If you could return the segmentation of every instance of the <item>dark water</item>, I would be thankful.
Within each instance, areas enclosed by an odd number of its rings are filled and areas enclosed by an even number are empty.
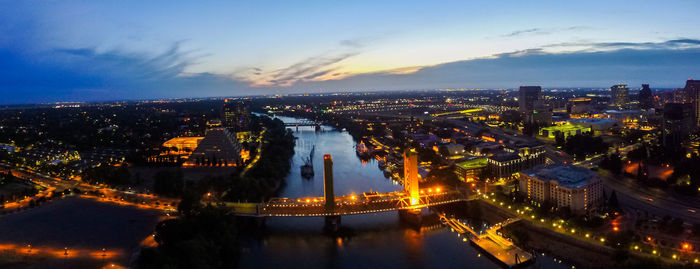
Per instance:
[[[265,225],[266,233],[263,238],[246,243],[241,259],[242,268],[500,268],[497,264],[487,258],[461,238],[440,225],[433,225],[416,230],[401,223],[396,212],[383,213],[342,217],[342,226],[352,231],[355,235],[344,238],[335,238],[323,235],[323,218],[268,218]],[[326,153],[332,154],[334,162],[334,186],[336,195],[357,194],[372,190],[382,192],[401,190],[401,186],[384,177],[376,162],[362,163],[355,153],[354,143],[350,135],[324,126],[324,132],[315,132],[312,127],[291,128],[298,138],[291,172],[286,179],[287,183],[281,196],[294,197],[323,196],[322,156]],[[301,178],[299,168],[315,144],[314,162],[315,177],[309,180]],[[568,268],[546,256],[539,259],[535,267],[550,268]],[[292,118],[280,117],[287,122],[293,122]]]

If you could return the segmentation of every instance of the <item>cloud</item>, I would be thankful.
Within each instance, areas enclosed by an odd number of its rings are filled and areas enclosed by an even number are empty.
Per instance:
[[[509,53],[498,54],[491,57],[446,63],[433,66],[423,67],[412,73],[400,74],[385,72],[356,75],[337,80],[305,82],[298,84],[291,88],[298,90],[312,89],[318,91],[359,90],[391,90],[414,89],[463,88],[513,88],[525,84],[541,85],[545,87],[605,87],[622,82],[632,85],[639,85],[643,83],[651,83],[653,87],[683,87],[686,78],[700,78],[700,46],[685,48],[689,44],[698,44],[697,40],[685,39],[642,45],[634,43],[614,44],[603,44],[602,47],[612,47],[621,49],[598,51],[582,51],[550,53],[541,48],[536,48]],[[633,44],[634,49],[626,48]]]
[[[93,48],[68,49],[64,48],[32,53],[16,51],[8,48],[0,48],[0,69],[6,72],[0,72],[0,89],[4,97],[2,103],[28,103],[58,101],[78,101],[111,100],[167,98],[190,96],[198,96],[233,95],[246,93],[250,94],[260,91],[249,87],[246,83],[225,76],[207,73],[188,74],[183,71],[197,59],[190,54],[182,51],[180,42],[175,42],[170,48],[159,54],[152,57],[115,50],[104,52],[99,52]]]
[[[542,29],[540,28],[530,28],[532,29],[519,30],[515,31],[502,35],[504,37],[510,37],[517,36],[530,33],[542,33]]]
[[[547,45],[542,47],[544,49],[559,49],[574,48],[580,51],[604,51],[626,49],[648,50],[655,49],[666,49],[670,50],[679,49],[697,48],[700,47],[700,40],[684,38],[685,39],[675,39],[662,42],[566,42]]]
[[[359,49],[351,49],[310,57],[287,67],[271,71],[258,67],[251,67],[247,78],[208,73],[186,73],[187,67],[201,59],[191,52],[183,51],[181,42],[175,42],[161,53],[149,55],[113,50],[103,51],[93,48],[65,48],[29,52],[0,46],[0,85],[4,104],[62,101],[86,101],[248,95],[278,93],[291,93],[452,88],[513,88],[523,84],[534,84],[546,87],[603,87],[622,82],[632,85],[651,83],[653,87],[682,87],[686,78],[700,78],[700,40],[686,38],[657,42],[607,42],[603,43],[587,42],[560,43],[490,56],[479,59],[450,62],[432,66],[413,66],[366,74],[349,74],[340,70],[343,61],[360,53]],[[250,77],[267,79],[267,85],[251,85]]]
[[[250,82],[252,86],[261,87],[289,87],[299,82],[316,80],[331,77],[336,77],[340,68],[339,63],[345,60],[361,53],[361,48],[365,46],[358,40],[343,40],[339,42],[341,50],[337,52],[326,53],[310,57],[290,65],[286,67],[267,72],[259,68],[252,69],[247,69],[236,73],[235,77]]]
[[[558,32],[571,31],[588,30],[593,28],[585,26],[570,26],[572,27],[546,28],[533,28],[518,30],[508,33],[501,35],[501,37],[515,37],[529,35],[546,35]]]

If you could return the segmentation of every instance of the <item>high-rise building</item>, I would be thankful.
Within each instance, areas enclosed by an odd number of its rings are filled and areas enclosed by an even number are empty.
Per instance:
[[[625,109],[629,108],[629,89],[626,84],[619,84],[611,87],[611,96],[610,105],[618,109]]]
[[[579,214],[593,212],[603,203],[603,184],[599,175],[595,172],[585,168],[571,165],[555,164],[542,167],[542,166],[521,172],[518,181],[519,189],[522,194],[526,195],[528,199],[540,203],[549,202],[555,207],[560,208],[567,207],[573,212]]]
[[[247,103],[243,101],[235,101],[226,99],[222,108],[221,115],[221,120],[224,127],[232,129],[234,132],[238,132],[245,131],[249,130],[250,113],[249,112]]]
[[[694,104],[694,109],[695,126],[700,128],[700,80],[692,80],[690,79],[685,82],[686,84],[684,91],[688,97],[689,95],[691,100],[688,100]]]
[[[653,102],[653,95],[651,90],[649,86],[649,84],[642,84],[642,88],[639,93],[638,97],[639,105],[641,109],[650,109],[654,107]]]
[[[528,113],[529,122],[533,122],[541,126],[547,126],[552,123],[553,111],[552,107],[549,103],[544,100],[540,99],[535,102],[534,107],[531,113]]]
[[[575,115],[579,115],[590,114],[591,110],[591,98],[590,98],[578,97],[580,98],[575,98],[569,99],[566,107],[567,109],[567,113]]]
[[[663,144],[666,149],[672,151],[680,150],[681,143],[689,134],[695,124],[693,117],[694,108],[692,103],[668,103],[664,105],[663,114]]]
[[[532,112],[535,108],[535,102],[540,99],[541,95],[541,86],[520,86],[519,91],[519,111],[524,114],[528,114]]]

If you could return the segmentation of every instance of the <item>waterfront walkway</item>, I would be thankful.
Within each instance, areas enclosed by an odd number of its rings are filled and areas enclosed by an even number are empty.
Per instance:
[[[489,228],[483,234],[477,233],[474,229],[454,218],[447,218],[444,214],[440,214],[440,218],[443,223],[452,228],[453,231],[467,236],[472,244],[481,250],[487,255],[509,268],[522,264],[531,262],[534,258],[531,254],[514,245],[511,241],[498,234],[498,231],[503,227],[520,220],[519,218],[513,218],[497,224]]]

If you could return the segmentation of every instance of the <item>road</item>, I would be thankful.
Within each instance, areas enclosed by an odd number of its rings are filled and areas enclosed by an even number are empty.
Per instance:
[[[700,212],[700,199],[696,197],[690,197],[684,196],[681,198],[670,193],[660,189],[642,186],[634,182],[633,179],[620,176],[615,176],[606,171],[601,171],[600,174],[603,179],[608,196],[614,189],[616,191],[619,202],[625,208],[643,210],[660,217],[668,215],[675,217],[680,217],[688,221],[695,223],[700,223],[700,215],[694,212]]]
[[[21,201],[14,203],[7,203],[4,208],[21,207],[27,206],[30,200],[41,197],[50,197],[52,191],[56,190],[60,191],[78,189],[84,193],[99,191],[104,197],[87,197],[94,198],[98,201],[103,202],[115,203],[125,205],[135,205],[152,209],[157,209],[167,211],[174,211],[174,205],[180,201],[177,199],[167,198],[149,194],[138,193],[128,190],[120,190],[97,186],[74,180],[65,180],[58,178],[52,177],[33,171],[11,167],[0,162],[0,170],[7,171],[11,171],[14,176],[32,181],[34,183],[47,188],[34,197],[29,197]]]

